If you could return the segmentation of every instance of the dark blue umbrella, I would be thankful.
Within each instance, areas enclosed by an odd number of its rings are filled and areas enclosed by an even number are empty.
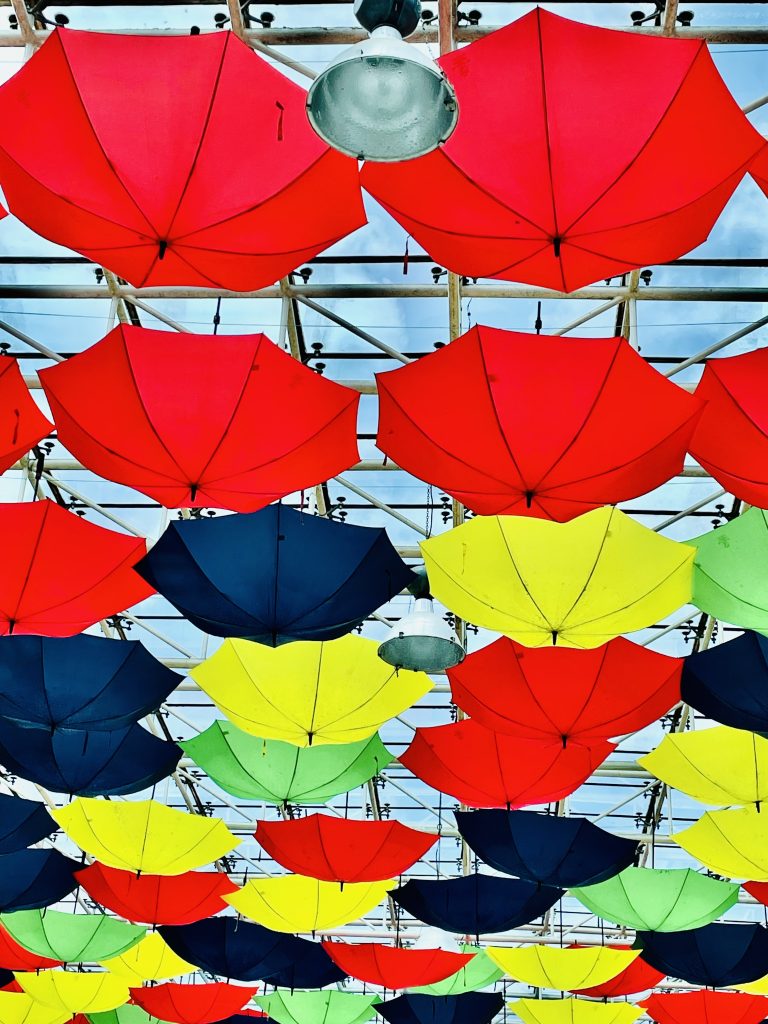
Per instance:
[[[725,725],[754,732],[768,732],[768,638],[754,632],[746,632],[735,639],[690,656],[684,659],[681,683],[682,699],[705,716]]]
[[[74,873],[83,866],[53,849],[28,849],[0,856],[0,909],[2,913],[43,908],[53,905],[75,890],[78,884]]]
[[[531,811],[487,810],[457,811],[455,815],[459,832],[479,858],[494,869],[546,885],[567,888],[597,883],[613,876],[634,862],[638,845],[636,841],[619,837],[603,830],[584,818],[547,815]]]
[[[722,988],[744,984],[758,979],[768,973],[768,929],[756,924],[734,924],[714,923],[697,929],[667,933],[640,931],[636,933],[635,948],[641,947],[643,960],[658,970],[696,986]]]
[[[157,661],[138,641],[124,641],[82,634],[66,638],[25,635],[5,637],[0,640],[0,715],[22,724],[110,730],[128,726],[158,708],[180,681],[180,677]]]
[[[150,787],[174,771],[182,753],[181,748],[174,743],[157,738],[138,725],[108,732],[89,730],[54,729],[22,726],[0,719],[0,763],[10,772],[24,779],[61,793],[91,796],[135,793]]]
[[[289,966],[265,978],[264,981],[279,988],[296,989],[319,989],[344,980],[349,976],[335,964],[320,942],[315,942],[295,936],[287,936],[291,941],[286,945],[294,959]]]
[[[413,581],[413,574],[400,559],[383,529],[355,526],[301,513],[278,503],[254,513],[172,522],[152,549],[134,568],[190,621],[204,631],[217,636],[248,638],[274,647],[293,640],[330,640],[344,635]]]
[[[16,852],[34,844],[57,830],[58,826],[42,803],[3,794],[0,797],[0,855]]]
[[[235,917],[213,917],[187,925],[163,926],[158,929],[163,938],[176,954],[199,968],[219,977],[245,982],[261,980],[293,967],[297,948],[290,940],[295,937],[282,933],[278,933],[257,924],[243,921]]]
[[[457,995],[438,996],[410,993],[376,1004],[374,1008],[389,1024],[488,1024],[503,1009],[504,998],[503,993],[469,992]]]
[[[502,878],[477,873],[462,877],[444,880],[410,879],[406,884],[391,892],[392,898],[413,917],[429,925],[454,933],[476,935],[505,931],[531,922],[549,910],[564,894],[564,889],[542,885],[526,880]]]

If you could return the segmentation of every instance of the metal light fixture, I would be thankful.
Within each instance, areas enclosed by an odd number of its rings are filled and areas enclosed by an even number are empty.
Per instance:
[[[414,158],[430,152],[450,136],[458,121],[458,107],[454,92],[438,65],[428,56],[403,39],[419,25],[420,0],[355,0],[355,14],[360,24],[370,32],[370,38],[350,47],[337,56],[312,83],[307,99],[308,116],[314,130],[332,147],[352,157],[379,162],[395,162]]]
[[[414,609],[401,619],[393,629],[391,635],[378,647],[378,656],[393,667],[430,673],[442,671],[460,663],[465,658],[465,651],[456,634],[449,624],[435,612],[425,573],[420,573],[417,581],[409,587],[415,598]]]

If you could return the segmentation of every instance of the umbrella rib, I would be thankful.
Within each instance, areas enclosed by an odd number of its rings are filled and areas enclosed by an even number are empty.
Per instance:
[[[703,576],[715,587],[739,604],[744,605],[756,611],[765,613],[765,608],[734,593],[723,584],[710,575],[698,562],[696,568],[698,573]]]
[[[541,8],[536,6],[537,34],[541,88],[542,111],[546,144],[547,164],[549,183],[549,191],[552,208],[553,225],[555,238],[561,239],[561,233],[558,226],[558,221],[551,148],[550,123],[548,107],[545,66],[543,37],[541,21]],[[563,263],[558,251],[556,257],[563,291],[567,291]]]
[[[741,413],[750,426],[755,428],[763,437],[768,439],[768,431],[759,425],[755,420],[748,416],[730,389],[723,380],[713,368],[714,379],[720,387],[725,395],[735,407],[737,412]]]
[[[41,538],[48,518],[48,514],[51,506],[45,503],[42,508],[42,513],[40,517],[40,521],[35,540],[32,546],[32,553],[29,559],[20,590],[18,592],[12,616],[7,617],[15,622],[19,616],[19,612],[31,575],[33,567],[36,561],[39,550]],[[36,615],[40,612],[31,612],[30,615]]]
[[[514,557],[507,537],[503,529],[501,517],[496,516],[495,521],[510,562],[521,585],[525,591],[534,607],[541,617],[542,622],[551,627],[551,624],[548,617],[539,605],[522,576]],[[515,616],[521,621],[526,622],[535,628],[540,628],[539,624],[531,622],[519,616]],[[489,604],[481,599],[481,603],[485,603],[487,607],[495,610],[495,606]],[[465,591],[470,597],[474,596],[468,591]]]
[[[239,663],[243,674],[247,677],[258,695],[280,716],[285,718],[301,732],[305,731],[304,725],[280,706],[274,703],[268,695],[256,681],[254,677],[247,668],[240,653],[239,647],[231,643],[230,648]],[[241,718],[246,718],[236,707],[232,707],[215,701],[222,709]],[[258,727],[269,728],[268,723],[261,723],[249,717],[247,721]],[[253,700],[247,702],[249,707],[253,707]]]
[[[499,412],[491,385],[482,337],[479,328],[477,334],[477,347],[483,369],[484,380],[487,390],[489,403],[501,438],[514,468],[523,484],[523,490],[528,490],[527,481],[511,449],[505,430],[503,429]]]
[[[566,625],[568,619],[573,613],[585,594],[596,572],[609,535],[610,529],[616,510],[614,506],[611,510],[606,523],[604,533],[599,545],[591,568],[579,592],[571,606],[561,620],[561,628]]]

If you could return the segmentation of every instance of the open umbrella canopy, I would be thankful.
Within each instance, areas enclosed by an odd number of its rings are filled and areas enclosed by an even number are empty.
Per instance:
[[[57,792],[86,796],[131,794],[149,788],[172,773],[182,755],[181,749],[176,743],[158,738],[137,724],[109,731],[86,729],[62,729],[54,727],[28,727],[0,718],[0,760],[6,769],[25,779]]]
[[[170,37],[58,31],[0,92],[2,119],[19,123],[33,117],[41,92],[57,95],[58,116],[46,146],[31,138],[8,138],[0,149],[0,179],[10,210],[40,235],[80,252],[137,286],[170,284],[248,290],[267,286],[365,222],[355,162],[329,149],[312,131],[305,116],[305,92],[229,32]],[[114,109],[130,94],[137,126],[130,141],[115,127]],[[249,110],[252,127],[246,134],[234,110],[243,93],[253,97]],[[209,187],[226,174],[227,189]]]
[[[226,792],[244,799],[266,800],[276,804],[292,803],[323,803],[368,781],[390,763],[393,756],[383,745],[378,735],[352,743],[314,746],[303,748],[277,740],[264,740],[248,735],[227,722],[215,721],[202,734],[181,742],[183,750]]]
[[[570,990],[589,987],[607,982],[629,966],[639,954],[639,950],[629,949],[618,949],[605,946],[562,948],[533,944],[517,948],[487,947],[489,957],[512,978],[539,988]]]
[[[101,960],[101,965],[115,975],[125,979],[130,985],[140,985],[145,981],[165,980],[195,971],[196,967],[179,957],[167,944],[158,932],[150,932],[135,945],[116,957]]]
[[[326,941],[323,946],[336,964],[350,976],[367,983],[394,990],[430,985],[452,976],[472,959],[472,954],[439,949],[420,949],[404,948],[375,943],[354,944]]]
[[[722,876],[768,882],[768,815],[753,806],[740,808],[705,812],[700,819],[688,828],[676,833],[673,838],[677,844],[715,873]]]
[[[467,935],[476,935],[506,931],[528,923],[542,916],[564,895],[563,890],[520,879],[510,879],[475,873],[460,878],[434,880],[410,879],[391,894],[394,901],[416,919],[445,931]]]
[[[319,989],[331,985],[337,985],[347,979],[347,974],[330,957],[321,943],[296,936],[285,936],[286,940],[285,950],[290,956],[290,964],[265,978],[266,982],[278,988],[291,990],[300,989]]]
[[[565,648],[529,649],[504,636],[469,655],[458,665],[448,669],[453,702],[484,727],[513,735],[560,739],[564,744],[575,738],[584,740],[609,739],[644,728],[668,712],[680,699],[680,677],[683,661],[662,655],[621,638],[593,650],[581,651]]]
[[[123,980],[105,972],[71,972],[60,970],[45,970],[35,973],[24,973],[15,975],[23,990],[36,1001],[71,1016],[75,1014],[109,1011],[125,1003],[129,997],[129,989]]]
[[[532,648],[550,645],[593,649],[620,634],[643,628],[690,601],[694,549],[660,536],[613,507],[603,507],[563,524],[521,517],[480,517],[421,543],[432,592],[450,611],[479,626],[503,633]]]
[[[628,867],[619,874],[605,881],[585,887],[571,888],[571,894],[599,917],[635,929],[659,932],[674,932],[701,927],[714,921],[738,901],[739,885],[715,879],[690,869],[663,869]]]
[[[79,963],[106,960],[120,955],[135,946],[145,937],[146,929],[142,926],[132,925],[103,914],[75,914],[52,910],[31,910],[10,914],[3,914],[0,918],[3,926],[15,941],[35,954],[69,963]]]
[[[439,791],[451,795],[464,804],[477,807],[508,807],[549,802],[563,798],[578,788],[616,747],[603,739],[588,744],[576,740],[564,746],[560,739],[536,740],[492,732],[470,719],[454,723],[417,729],[411,743],[399,761],[418,778]]]
[[[222,872],[197,872],[189,871],[173,876],[141,874],[113,868],[95,862],[77,872],[77,879],[92,899],[125,919],[136,923],[181,925],[209,917],[225,909],[224,895],[235,892],[238,887]]]
[[[582,989],[573,989],[573,994],[597,998],[608,999],[621,996],[626,996],[653,989],[664,979],[665,975],[642,960],[642,953],[613,978],[601,984]],[[611,948],[628,950],[632,947],[620,944],[610,944]]]
[[[90,1024],[156,1024],[156,1018],[147,1013],[142,1008],[131,1003],[126,1003],[114,1009],[100,1013],[89,1013],[87,1017]]]
[[[62,1024],[69,1019],[69,1014],[65,1011],[50,1007],[38,1002],[23,992],[12,992],[0,991],[0,1018],[6,1024]]]
[[[762,881],[759,882],[753,881],[742,882],[742,888],[752,897],[765,906],[768,906],[768,882]],[[1,960],[0,961],[0,966],[4,966]]]
[[[111,730],[129,726],[159,707],[180,681],[180,677],[152,656],[139,641],[115,640],[82,634],[72,637],[11,636],[0,645],[0,716],[24,725]]]
[[[667,734],[657,748],[638,760],[638,764],[668,785],[704,803],[720,805],[745,804],[759,804],[768,798],[768,740],[753,733],[724,726],[683,733]]]
[[[485,951],[479,947],[468,944],[462,944],[460,948],[462,953],[468,953],[472,955],[471,959],[457,971],[443,980],[431,984],[414,988],[415,992],[436,996],[458,995],[468,992],[486,988],[494,984],[503,976],[503,972],[487,955]]]
[[[379,904],[396,884],[394,880],[345,884],[323,881],[294,874],[252,879],[234,893],[224,897],[239,913],[275,931],[291,933],[325,931],[354,921],[362,917]]]
[[[758,995],[702,989],[690,992],[653,993],[641,1003],[648,1016],[660,1024],[760,1024],[768,1015],[768,999]]]
[[[717,923],[686,931],[665,933],[645,931],[637,931],[636,942],[643,952],[643,958],[653,966],[671,976],[697,986],[719,988],[729,987],[751,981],[763,976],[768,962],[768,929],[755,924],[730,924]]]
[[[601,1003],[572,998],[556,999],[523,999],[516,1000],[508,1005],[525,1024],[632,1024],[642,1013],[642,1008],[626,1002]]]
[[[221,1021],[242,1009],[257,991],[255,987],[228,984],[223,981],[203,984],[164,983],[150,987],[131,987],[130,992],[132,1001],[159,1020],[179,1024],[210,1024]]]
[[[290,871],[331,882],[364,882],[379,881],[402,874],[426,853],[437,842],[438,836],[411,828],[394,819],[378,821],[341,818],[329,814],[315,813],[296,818],[258,821],[255,836],[263,849],[279,864]]]
[[[766,975],[754,981],[735,986],[739,992],[752,995],[763,996],[768,995],[768,975]]]
[[[25,799],[14,795],[0,794],[0,855],[17,852],[38,842],[56,830],[57,826],[43,803]],[[4,640],[0,648],[0,655],[5,645],[8,640]]]
[[[375,1006],[380,1000],[377,995],[331,990],[329,991],[276,991],[268,995],[257,996],[254,1001],[276,1024],[363,1024],[375,1017]]]
[[[343,636],[410,583],[414,576],[397,554],[383,529],[351,525],[311,515],[277,504],[249,514],[172,522],[138,567],[139,573],[189,620],[203,630],[216,636],[241,637],[274,646],[296,640],[330,640]]]
[[[12,938],[7,929],[0,925],[0,969],[22,972],[26,972],[62,966],[63,962],[57,959],[42,957],[32,953]]]
[[[201,688],[234,725],[255,736],[285,741],[300,746],[354,742],[370,737],[387,721],[407,709],[432,689],[432,681],[425,673],[396,669],[378,657],[378,642],[353,633],[327,642],[300,641],[275,649],[241,640],[227,640],[207,659],[190,673]]]
[[[356,422],[359,394],[321,376],[279,348],[264,335],[218,337],[214,348],[205,336],[183,335],[120,324],[98,343],[40,373],[62,444],[92,472],[138,490],[169,508],[211,506],[252,513],[291,492],[321,483],[358,461]],[[280,430],[254,429],[255,425],[280,422]],[[165,386],[170,374],[175,387]]]
[[[439,62],[456,93],[460,116],[457,128],[446,142],[427,156],[394,164],[366,163],[362,183],[440,265],[467,277],[496,277],[567,291],[633,268],[677,258],[702,243],[762,144],[731,96],[703,42],[647,38],[576,23],[538,9],[458,52],[441,57]],[[648,193],[643,184],[663,174],[669,178],[669,190]],[[627,107],[643,111],[626,127]],[[655,68],[651,88],[647,82],[647,67]],[[427,193],[421,186],[426,179],[432,183]],[[608,140],[621,133],[620,145]]]
[[[25,383],[17,360],[6,356],[0,360],[0,473],[6,471],[52,430],[53,426],[43,414],[32,397]]]
[[[73,842],[107,866],[137,872],[162,875],[178,875],[216,860],[233,849],[239,842],[220,819],[188,814],[151,800],[123,802],[78,798],[71,803],[51,813]]]
[[[55,850],[56,849],[25,849],[0,856],[0,911],[9,912],[43,908],[57,903],[77,887],[76,872],[80,864]]]
[[[407,993],[393,999],[378,1003],[375,1009],[389,1024],[489,1024],[504,1005],[503,993],[489,993],[469,992],[464,994],[454,995],[434,996],[422,994]]]
[[[153,590],[132,570],[135,563],[147,552],[144,539],[107,530],[63,509],[54,500],[35,501],[0,505],[0,533],[15,540],[5,551],[0,589],[0,634],[41,634],[49,636],[71,636],[149,596]]]
[[[754,629],[764,633],[768,632],[768,578],[762,569],[768,546],[768,513],[758,508],[751,508],[736,518],[718,528],[688,542],[696,547],[693,581],[693,602],[703,611],[722,621],[747,629]]]
[[[768,732],[768,639],[755,632],[747,631],[733,639],[685,658],[681,683],[682,699],[706,717],[727,726],[759,732]]]
[[[487,864],[497,870],[545,885],[567,888],[579,885],[591,885],[611,877],[633,863],[638,849],[637,842],[605,832],[586,818],[542,814],[531,811],[488,810],[455,812],[458,831],[473,851]]]
[[[651,491],[681,471],[687,444],[700,410],[698,402],[651,367],[624,339],[542,337],[477,325],[449,345],[399,369],[377,375],[380,409],[377,446],[405,470],[442,488],[479,515],[512,514],[565,521],[600,505],[610,504]],[[442,402],[424,404],[424,394],[440,394]]]

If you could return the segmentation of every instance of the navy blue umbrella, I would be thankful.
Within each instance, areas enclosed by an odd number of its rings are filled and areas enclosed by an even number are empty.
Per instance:
[[[768,929],[756,924],[734,924],[714,923],[697,929],[667,933],[640,931],[636,933],[635,948],[641,948],[643,960],[665,974],[697,986],[721,988],[744,984],[762,978],[768,971]]]
[[[467,843],[482,861],[497,870],[546,885],[567,888],[592,884],[608,879],[633,863],[638,845],[636,841],[619,837],[603,830],[584,818],[547,815],[531,811],[492,810],[455,811],[458,830]]]
[[[158,929],[163,938],[176,954],[199,968],[219,977],[245,982],[262,980],[292,967],[296,956],[295,937],[282,933],[278,933],[257,924],[243,921],[235,917],[213,917],[187,925],[163,926]]]
[[[704,715],[722,724],[741,729],[758,732],[768,732],[768,638],[754,632],[746,632],[735,639],[690,656],[684,659],[681,683],[682,699]]]
[[[406,884],[391,892],[391,896],[403,909],[422,922],[449,932],[476,935],[505,931],[531,922],[549,910],[564,894],[564,889],[541,885],[527,880],[502,878],[477,873],[462,877],[444,880],[410,879]]]
[[[319,989],[344,980],[349,976],[335,964],[320,942],[315,942],[295,936],[287,936],[291,941],[286,945],[293,958],[289,966],[265,978],[264,981],[279,988],[296,989]]]
[[[8,772],[57,792],[88,796],[130,794],[150,787],[174,771],[182,753],[180,746],[155,737],[138,725],[108,732],[89,730],[54,729],[22,726],[0,719],[0,762]]]
[[[82,864],[67,857],[53,849],[28,849],[0,856],[0,912],[9,912],[43,908],[53,905],[75,890],[78,884],[74,873],[82,868]]]
[[[503,1009],[504,998],[503,993],[469,992],[457,995],[438,996],[410,993],[376,1004],[374,1008],[389,1024],[488,1024]]]
[[[110,730],[128,726],[158,708],[180,681],[180,677],[157,661],[138,641],[124,641],[82,634],[65,638],[24,635],[4,637],[0,640],[0,715],[22,724]]]
[[[42,803],[4,794],[0,796],[0,855],[11,853],[21,850],[38,842],[58,829],[58,825]]]
[[[413,581],[413,574],[400,559],[383,529],[355,526],[301,513],[278,503],[254,513],[172,522],[151,550],[134,568],[191,622],[208,633],[219,636],[247,638],[272,646],[296,640],[330,640],[344,635]]]

